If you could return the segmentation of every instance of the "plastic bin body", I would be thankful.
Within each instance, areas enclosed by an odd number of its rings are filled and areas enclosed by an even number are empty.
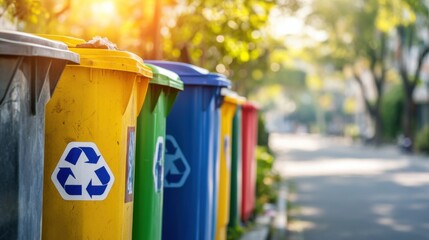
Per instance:
[[[250,103],[245,103],[242,108],[242,146],[243,150],[242,155],[242,197],[241,214],[241,218],[244,222],[248,221],[252,214],[255,206],[256,182],[256,158],[255,158],[257,139],[257,110],[255,106]]]
[[[230,192],[230,202],[229,221],[228,226],[232,228],[239,226],[240,222],[241,212],[241,198],[242,190],[241,192],[242,180],[242,106],[238,105],[233,119],[232,130],[232,141],[231,164],[231,169]]]
[[[47,105],[46,120],[46,145],[43,211],[43,239],[131,239],[132,235],[134,167],[136,119],[141,109],[152,73],[139,57],[128,52],[102,49],[71,48],[79,40],[60,36],[51,36],[51,38],[66,42],[72,51],[79,53],[81,58],[81,66],[67,66],[51,100]],[[64,186],[76,185],[81,187],[81,195],[67,195],[61,192],[61,163],[73,170],[73,175],[69,174]],[[66,162],[70,154],[76,161],[75,165]],[[73,150],[81,153],[76,160],[72,154]],[[85,149],[92,149],[93,154],[82,152]],[[98,171],[104,167],[103,175]],[[92,165],[97,166],[94,171]]]
[[[207,73],[209,71],[187,64],[170,62],[150,61],[152,64],[166,68],[177,73],[181,78],[185,85],[184,91],[179,93],[176,101],[167,120],[166,155],[165,159],[166,163],[164,186],[163,227],[162,239],[187,240],[213,239],[215,234],[215,206],[217,188],[216,179],[219,133],[219,113],[222,98],[220,94],[221,88],[229,86],[229,81],[220,75]]]
[[[41,233],[42,203],[44,144],[45,105],[56,87],[59,78],[65,66],[68,61],[79,62],[79,56],[68,51],[66,45],[31,35],[17,32],[0,31],[0,145],[0,239],[40,239]]]
[[[133,223],[133,240],[143,240],[147,239],[156,240],[161,240],[162,231],[163,182],[164,178],[163,172],[164,166],[165,135],[166,131],[166,118],[174,102],[179,91],[183,89],[183,84],[178,75],[172,72],[152,65],[148,65],[153,70],[153,78],[150,83],[148,92],[144,104],[137,121],[136,164],[135,187]]]
[[[221,129],[219,141],[220,150],[219,167],[219,182],[217,207],[218,215],[216,229],[216,240],[227,240],[227,226],[229,221],[230,193],[231,164],[232,144],[232,131],[233,119],[238,105],[244,103],[244,99],[236,94],[236,93],[226,89],[223,89],[222,94],[225,98],[221,107]]]

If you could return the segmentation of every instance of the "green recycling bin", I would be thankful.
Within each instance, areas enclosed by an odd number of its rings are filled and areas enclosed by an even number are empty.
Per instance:
[[[153,78],[150,82],[145,102],[139,115],[137,121],[136,160],[134,208],[133,217],[133,239],[136,240],[160,240],[162,233],[163,187],[164,173],[163,169],[164,163],[164,157],[166,126],[166,118],[174,102],[179,91],[183,90],[183,83],[177,74],[163,68],[147,64],[153,70]]]
[[[231,164],[230,195],[230,201],[229,224],[229,228],[234,228],[240,224],[241,206],[241,194],[242,172],[241,164],[242,154],[242,145],[241,141],[242,131],[242,106],[238,105],[233,119],[232,134]]]

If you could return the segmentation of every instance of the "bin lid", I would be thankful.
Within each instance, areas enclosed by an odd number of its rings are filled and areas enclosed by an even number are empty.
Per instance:
[[[130,52],[113,49],[85,48],[75,47],[80,44],[86,43],[86,41],[82,39],[71,37],[59,35],[50,35],[40,34],[40,36],[66,44],[70,50],[80,55],[80,66],[85,67],[103,69],[122,71],[136,73],[152,79],[152,72],[150,68],[145,65],[143,60],[135,54]]]
[[[185,85],[204,85],[208,86],[229,87],[231,82],[223,75],[214,73],[211,73],[207,70],[197,66],[185,63],[177,62],[163,61],[147,60],[146,62],[151,64],[165,68],[174,72],[178,74]]]
[[[248,101],[243,104],[243,108],[250,110],[255,110],[255,111],[259,110],[259,106],[255,103]]]
[[[10,31],[0,30],[0,55],[26,56],[29,57],[44,57],[56,59],[66,60],[75,63],[79,63],[79,55],[68,50],[68,48],[65,44],[50,40],[37,36],[31,34],[14,31]]]
[[[171,87],[176,89],[183,90],[183,83],[180,78],[177,74],[171,71],[164,68],[149,64],[146,63],[146,66],[150,67],[153,73],[153,77],[150,82],[150,84],[157,84]]]
[[[241,96],[236,92],[226,88],[222,88],[221,93],[222,96],[224,96],[224,101],[233,103],[234,104],[238,105],[242,105],[246,102],[246,98]]]

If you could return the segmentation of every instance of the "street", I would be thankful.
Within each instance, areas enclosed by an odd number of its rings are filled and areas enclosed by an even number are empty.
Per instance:
[[[429,157],[403,155],[393,146],[378,148],[353,144],[350,140],[339,138],[327,138],[316,135],[300,135],[272,134],[270,138],[270,144],[277,157],[275,167],[286,181],[289,187],[289,217],[288,222],[289,240],[420,240],[429,239]]]

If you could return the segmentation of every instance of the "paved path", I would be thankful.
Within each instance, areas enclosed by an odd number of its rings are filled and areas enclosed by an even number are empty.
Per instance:
[[[271,134],[271,145],[277,156],[275,168],[288,179],[289,185],[296,189],[291,203],[293,215],[288,226],[291,233],[289,240],[429,240],[429,158],[423,157],[401,155],[394,147],[377,149],[371,147],[355,146],[343,139],[334,139],[315,136]]]

